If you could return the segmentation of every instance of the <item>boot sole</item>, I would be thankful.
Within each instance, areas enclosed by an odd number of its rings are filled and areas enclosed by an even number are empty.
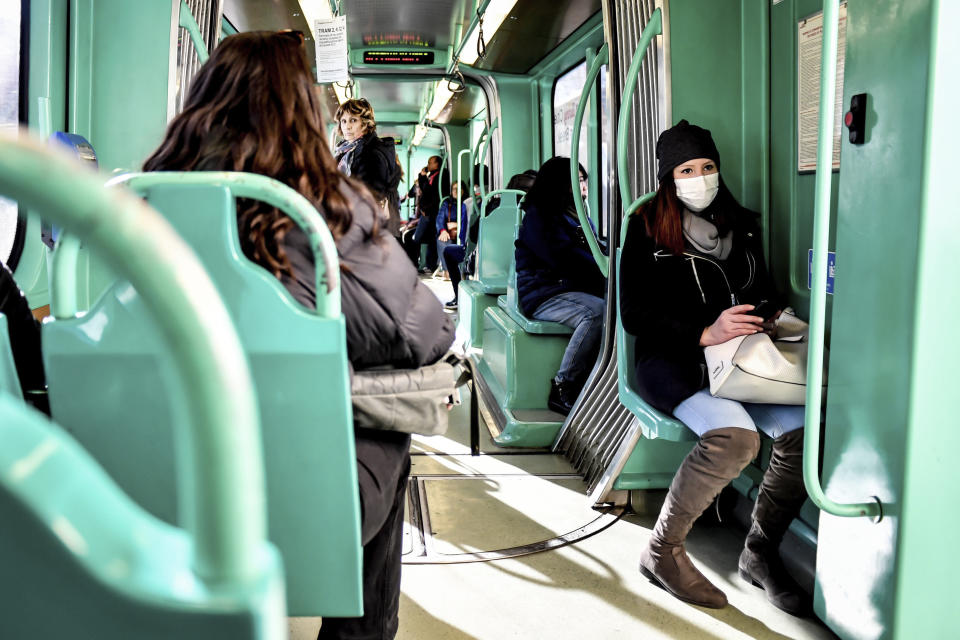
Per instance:
[[[770,599],[768,594],[767,601],[778,609],[796,617],[803,618],[807,616],[807,608],[803,607],[796,609],[787,608],[779,606]],[[762,590],[766,593],[766,591],[763,585],[752,577],[746,570],[738,567],[738,571],[741,578],[745,581]]]
[[[641,565],[639,570],[643,576],[656,586],[662,589],[679,600],[697,606],[714,609],[721,609],[725,608],[726,604],[722,605],[717,605],[694,600],[682,596],[674,592],[664,584],[650,571]]]

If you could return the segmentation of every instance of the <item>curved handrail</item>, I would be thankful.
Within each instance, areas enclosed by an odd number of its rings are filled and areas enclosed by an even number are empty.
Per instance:
[[[447,156],[445,152],[441,158],[441,164],[440,169],[438,175],[438,195],[441,201],[445,198],[442,192],[443,180],[443,173],[446,166]]]
[[[633,96],[636,90],[639,70],[650,43],[655,35],[661,34],[663,26],[661,8],[656,8],[642,33],[629,68],[621,100],[621,108],[618,119],[617,140],[617,173],[622,203],[631,202],[628,174],[626,136],[632,110]]]
[[[108,187],[123,185],[141,194],[153,187],[160,185],[227,185],[234,197],[256,199],[278,208],[301,228],[307,236],[315,258],[316,314],[326,318],[340,317],[341,305],[338,254],[334,239],[322,216],[304,196],[277,180],[259,174],[239,172],[199,172],[154,172],[125,174],[112,178],[104,184]]]
[[[803,467],[804,480],[810,499],[823,511],[840,517],[882,517],[882,506],[879,501],[850,504],[836,503],[825,495],[819,478],[820,420],[822,396],[822,372],[824,349],[826,299],[827,255],[831,202],[833,147],[833,128],[835,104],[838,30],[839,0],[823,0],[823,30],[816,179],[813,239],[812,278],[805,416]]]
[[[657,192],[653,191],[645,194],[632,203],[625,212],[621,224],[619,240],[619,246],[622,250],[625,240],[628,226],[629,226],[630,217],[642,206],[651,200],[656,196]]]
[[[525,191],[517,189],[501,189],[497,190],[494,190],[486,194],[482,199],[480,213],[481,217],[487,217],[486,210],[488,202],[495,196],[507,194],[517,195],[521,199],[526,195]]]
[[[192,532],[195,542],[193,565],[197,575],[211,585],[243,584],[255,578],[260,572],[262,547],[266,535],[263,461],[256,401],[247,361],[229,315],[215,287],[194,253],[161,216],[132,194],[103,188],[102,181],[68,157],[59,155],[33,140],[0,137],[0,191],[63,227],[72,229],[79,239],[103,256],[111,268],[134,285],[155,317],[183,382],[192,429],[184,425],[176,434],[189,462],[179,470],[185,528]]]
[[[462,182],[462,169],[461,160],[464,153],[472,154],[471,150],[468,148],[459,151],[457,155],[457,175],[456,182],[459,186]],[[461,210],[463,194],[458,185],[457,208],[456,207],[457,213]],[[459,244],[459,234],[458,232],[456,239],[457,244]]]
[[[209,59],[209,55],[206,45],[203,41],[199,26],[189,7],[185,1],[181,0],[179,18],[179,26],[183,28],[187,31],[195,49],[201,64],[205,63]]]
[[[486,168],[486,157],[494,131],[499,127],[499,119],[495,119],[488,129],[486,139],[485,139],[479,159],[479,167],[481,199],[485,198],[486,192],[485,188]]]
[[[571,141],[570,166],[571,185],[576,212],[592,255],[604,277],[608,277],[609,271],[609,259],[601,250],[593,228],[586,214],[582,195],[579,183],[579,150],[580,130],[588,99],[601,68],[609,59],[608,46],[605,42],[595,56],[587,72],[585,85],[580,97],[574,121]]]

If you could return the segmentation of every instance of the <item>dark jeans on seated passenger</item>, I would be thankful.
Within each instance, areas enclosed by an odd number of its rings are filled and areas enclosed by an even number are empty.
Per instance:
[[[415,241],[421,244],[425,244],[427,248],[426,267],[432,271],[437,268],[438,258],[436,243],[437,237],[436,222],[435,215],[432,217],[425,215],[420,218],[416,231],[413,237]]]
[[[557,322],[572,328],[574,332],[567,346],[556,378],[558,382],[581,385],[596,361],[599,350],[605,310],[605,303],[603,299],[584,292],[565,292],[551,298],[539,306],[533,314],[533,319],[537,320]]]
[[[461,245],[448,244],[443,250],[441,256],[441,261],[450,276],[452,286],[454,295],[454,300],[458,300],[458,287],[462,277],[460,269],[460,264],[464,259],[466,255],[466,248]]]
[[[402,553],[402,529],[407,480],[410,469],[410,435],[394,432],[358,429],[356,441],[357,468],[361,509],[361,541],[363,545],[363,593],[364,615],[359,618],[324,618],[317,640],[390,640],[397,634]]]

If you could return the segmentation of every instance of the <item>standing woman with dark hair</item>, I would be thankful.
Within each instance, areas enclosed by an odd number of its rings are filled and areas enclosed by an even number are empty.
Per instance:
[[[636,371],[640,395],[654,407],[683,421],[700,439],[676,472],[649,542],[641,555],[640,570],[680,599],[701,606],[720,608],[727,604],[726,596],[695,568],[685,552],[684,542],[694,522],[724,488],[756,457],[760,444],[758,428],[774,438],[771,460],[761,482],[751,526],[738,564],[741,577],[765,589],[768,599],[780,609],[796,615],[809,609],[809,600],[785,570],[777,550],[785,532],[806,498],[802,472],[804,406],[742,403],[710,395],[703,348],[769,329],[765,322],[780,313],[751,314],[765,300],[776,310],[784,308],[764,266],[757,215],[738,204],[719,176],[719,154],[709,131],[683,121],[661,135],[657,145],[659,187],[655,198],[635,214],[628,227],[622,255],[620,288],[622,321],[626,331],[636,336]]]
[[[226,37],[194,78],[185,110],[171,122],[162,144],[144,164],[147,171],[227,170],[252,172],[275,178],[301,193],[321,212],[336,241],[340,261],[342,306],[346,324],[348,360],[356,371],[385,365],[409,369],[439,360],[453,341],[453,327],[435,297],[420,281],[401,248],[380,225],[381,211],[360,183],[341,174],[327,144],[313,80],[299,33],[249,32]],[[362,521],[364,614],[362,618],[324,618],[319,638],[393,638],[398,628],[403,502],[410,465],[408,434],[357,428],[356,443]],[[264,202],[239,200],[237,221],[245,255],[275,275],[301,305],[314,309],[316,302],[314,257],[307,236],[284,214]]]
[[[548,404],[552,410],[567,415],[580,392],[599,351],[605,305],[606,280],[591,253],[576,212],[570,181],[570,159],[565,157],[553,157],[542,166],[522,205],[525,212],[516,243],[516,270],[518,299],[524,314],[538,320],[558,322],[571,327],[574,332],[564,354],[559,371],[552,380]],[[579,166],[581,192],[585,195],[587,178],[585,170]]]
[[[382,138],[377,137],[374,110],[365,98],[347,100],[336,111],[337,124],[335,130],[343,139],[337,146],[335,154],[339,170],[346,175],[359,180],[365,184],[386,214],[387,228],[395,237],[399,237],[401,222],[399,211],[399,195],[397,190],[402,177],[402,171],[396,153],[394,139],[390,137]]]

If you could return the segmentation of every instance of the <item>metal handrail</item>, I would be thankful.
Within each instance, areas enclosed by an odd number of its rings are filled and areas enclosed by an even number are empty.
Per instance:
[[[825,495],[819,477],[820,421],[822,398],[822,372],[824,349],[827,269],[832,180],[833,130],[836,90],[836,70],[837,64],[839,0],[823,0],[823,30],[816,179],[813,238],[811,305],[809,325],[808,363],[807,376],[803,465],[803,476],[809,497],[820,509],[832,515],[844,517],[882,517],[882,505],[877,497],[871,502],[848,504],[834,502]]]
[[[470,34],[476,29],[479,21],[479,17],[484,14],[491,0],[482,0],[475,13],[462,40],[457,46],[446,71],[447,76],[452,73],[458,62],[464,46],[469,39]]]
[[[326,318],[335,318],[341,315],[341,302],[338,254],[334,239],[322,216],[304,196],[279,181],[260,174],[237,172],[146,172],[120,175],[108,181],[105,186],[110,187],[122,185],[142,194],[153,187],[163,185],[191,185],[228,186],[233,197],[259,200],[277,208],[294,221],[307,235],[315,260],[316,314]]]
[[[160,215],[131,193],[103,188],[102,180],[68,157],[51,152],[44,144],[25,138],[0,138],[0,192],[72,232],[105,259],[111,268],[133,284],[152,313],[183,383],[191,429],[184,423],[175,434],[187,462],[178,469],[184,509],[184,528],[193,533],[193,570],[209,585],[249,584],[261,574],[263,546],[266,534],[265,486],[257,404],[248,365],[232,321],[216,289],[195,254]]]
[[[479,155],[480,148],[483,142],[484,138],[488,133],[489,125],[485,125],[477,140],[471,157],[472,161],[470,179],[470,194],[473,198],[475,184],[474,175],[475,175],[476,161]]]
[[[479,167],[481,200],[486,196],[485,183],[485,179],[487,174],[486,169],[486,157],[493,136],[493,132],[499,127],[499,119],[495,119],[488,128],[487,132],[487,136],[482,146],[482,150],[479,157]]]
[[[461,160],[464,153],[471,154],[471,161],[472,159],[472,154],[471,149],[467,148],[458,152],[457,157],[457,175],[456,182],[458,186],[457,207],[458,216],[461,209],[461,205],[463,196],[459,185],[462,185],[462,169]],[[456,239],[457,244],[459,244],[459,232]]]
[[[210,58],[198,24],[185,0],[181,0],[179,16],[179,26],[185,29],[188,33],[195,49],[201,64],[205,63]]]
[[[654,36],[662,33],[663,26],[661,8],[656,8],[642,33],[629,68],[621,100],[621,109],[618,120],[617,139],[617,172],[622,203],[631,202],[628,174],[626,137],[632,110],[633,96],[636,90],[639,70],[648,48]]]
[[[574,122],[571,141],[570,164],[571,185],[576,212],[591,252],[602,274],[607,277],[609,273],[609,257],[604,255],[586,213],[582,195],[579,185],[579,149],[580,129],[588,100],[601,68],[609,60],[608,46],[605,42],[595,56],[587,72],[585,84],[579,100]]]

